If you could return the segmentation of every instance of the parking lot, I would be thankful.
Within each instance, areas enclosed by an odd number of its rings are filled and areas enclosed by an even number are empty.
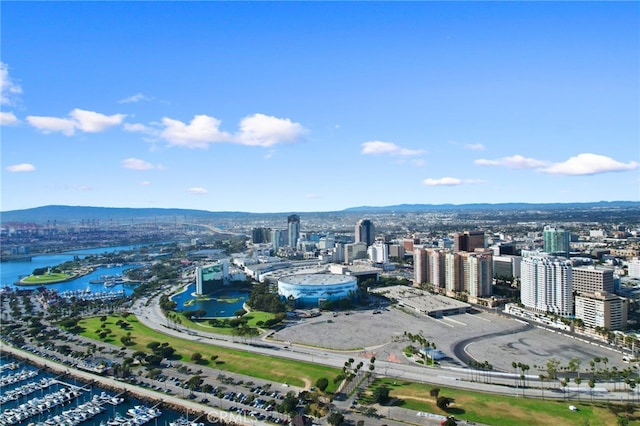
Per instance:
[[[522,321],[493,313],[479,312],[447,316],[441,319],[431,318],[407,309],[391,306],[374,315],[374,310],[343,312],[336,314],[326,312],[318,317],[301,320],[273,334],[273,338],[280,341],[330,350],[351,351],[363,356],[375,356],[380,359],[396,362],[409,362],[402,351],[410,343],[405,337],[405,332],[422,335],[427,341],[435,343],[437,348],[444,352],[447,358],[440,362],[444,367],[465,367],[466,363],[455,355],[456,350],[464,352],[479,362],[489,361],[497,371],[513,372],[512,362],[520,362],[531,366],[530,374],[538,374],[534,366],[544,367],[550,358],[557,358],[562,366],[566,366],[573,357],[579,358],[582,371],[590,368],[589,362],[595,357],[608,358],[608,368],[626,369],[630,365],[623,363],[621,354],[600,346],[532,326],[527,327]]]

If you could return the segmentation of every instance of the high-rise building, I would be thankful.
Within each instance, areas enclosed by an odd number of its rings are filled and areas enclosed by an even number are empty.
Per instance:
[[[288,245],[293,248],[297,247],[297,243],[300,235],[300,216],[293,214],[295,215],[289,215],[287,219],[288,225]]]
[[[223,259],[211,264],[197,267],[196,270],[196,295],[203,295],[211,293],[220,288],[229,277],[229,267],[227,259]]]
[[[636,257],[633,257],[628,263],[628,274],[630,278],[639,279],[640,279],[640,258]]]
[[[454,252],[472,252],[478,249],[485,249],[485,236],[484,231],[465,231],[462,233],[455,233],[453,241],[453,246]]]
[[[278,249],[287,245],[288,243],[288,231],[281,229],[271,229],[271,241],[274,246],[274,250],[277,252]]]
[[[344,244],[344,262],[348,264],[352,264],[354,260],[363,259],[367,259],[367,248],[366,244],[361,242],[361,243]]]
[[[572,265],[569,260],[557,257],[537,256],[523,258],[521,265],[521,302],[526,307],[542,313],[550,312],[562,316],[569,316],[573,314],[573,290]]]
[[[570,245],[570,231],[556,228],[550,226],[546,226],[543,231],[543,246],[544,252],[559,256],[563,256],[569,259]]]
[[[586,327],[594,328],[599,327],[609,330],[624,330],[627,326],[627,300],[610,293],[595,292],[595,293],[576,296],[575,301],[576,318],[581,319]]]
[[[460,258],[462,275],[461,280],[463,289],[467,294],[472,302],[476,302],[478,298],[491,296],[492,292],[493,274],[493,265],[492,252],[488,250],[483,251],[479,250],[473,253],[463,252],[458,254]]]
[[[389,254],[388,245],[382,241],[378,241],[368,247],[367,252],[369,258],[372,262],[377,263],[382,263],[380,264],[388,263],[389,259]]]
[[[414,286],[419,288],[421,284],[431,284],[432,288],[436,291],[444,290],[446,278],[445,255],[447,251],[435,248],[423,248],[416,246],[414,250]]]
[[[511,277],[516,278],[520,278],[521,274],[521,265],[522,257],[518,256],[513,256],[505,255],[495,256],[494,254],[493,259],[494,276],[501,278],[507,278]]]
[[[375,240],[375,227],[373,223],[368,219],[362,219],[357,222],[355,229],[355,243],[361,242],[366,243],[367,247],[373,244]]]
[[[252,241],[257,244],[270,242],[271,234],[271,229],[269,228],[264,228],[260,227],[262,228],[253,228],[252,231]]]
[[[614,293],[614,286],[613,269],[607,268],[597,268],[593,266],[586,266],[582,267],[577,267],[573,268],[573,290],[578,294],[607,293]]]

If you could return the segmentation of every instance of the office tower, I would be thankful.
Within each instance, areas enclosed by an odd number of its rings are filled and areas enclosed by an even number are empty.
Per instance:
[[[465,231],[462,233],[455,233],[453,240],[453,246],[454,252],[472,252],[476,249],[480,248],[481,249],[485,249],[485,236],[484,231]]]
[[[291,247],[296,248],[300,233],[300,216],[293,214],[295,215],[289,215],[287,219],[288,223],[288,245]]]
[[[610,293],[594,292],[596,293],[576,296],[575,300],[576,318],[581,319],[586,327],[592,328],[599,327],[609,330],[624,330],[627,326],[627,300]]]
[[[543,246],[544,252],[559,256],[563,256],[569,259],[570,245],[570,231],[547,226],[543,229]]]
[[[569,316],[573,314],[573,287],[572,266],[570,261],[566,259],[555,257],[532,256],[523,259],[521,265],[521,302],[526,307],[542,313],[550,312],[562,316]]]
[[[355,243],[361,242],[366,243],[367,247],[373,244],[375,240],[375,227],[371,221],[367,219],[362,219],[357,222],[355,229]]]
[[[344,244],[344,262],[348,264],[352,264],[354,260],[363,259],[367,259],[367,247],[365,243],[361,242],[360,243]]]
[[[494,254],[493,259],[494,276],[504,279],[507,279],[511,277],[518,279],[521,275],[521,265],[522,257],[518,256],[495,256]]]
[[[614,293],[614,286],[613,269],[605,268],[596,268],[592,266],[587,266],[583,267],[577,267],[573,268],[573,290],[578,294],[590,294],[598,292],[601,293]]]
[[[227,259],[223,259],[211,264],[196,267],[196,295],[203,295],[211,293],[219,289],[229,277],[229,267]]]

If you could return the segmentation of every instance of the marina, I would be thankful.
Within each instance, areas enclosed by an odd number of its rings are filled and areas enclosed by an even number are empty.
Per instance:
[[[55,376],[44,369],[39,369],[4,356],[0,361],[0,426],[74,426],[78,425],[97,426],[135,426],[147,424],[164,426],[173,424],[189,426],[196,424],[192,422],[182,423],[186,419],[177,412],[163,408],[160,400],[144,402],[123,391],[116,392],[101,388],[92,383],[79,383],[73,377],[66,375]]]

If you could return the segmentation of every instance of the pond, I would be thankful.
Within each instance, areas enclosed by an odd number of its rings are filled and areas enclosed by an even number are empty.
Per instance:
[[[217,317],[233,317],[235,312],[243,308],[244,302],[249,298],[249,291],[230,288],[223,288],[213,293],[202,296],[195,296],[195,283],[191,283],[184,291],[173,296],[171,299],[177,303],[176,311],[181,312],[181,311],[202,310],[206,311],[206,317],[212,318]]]

